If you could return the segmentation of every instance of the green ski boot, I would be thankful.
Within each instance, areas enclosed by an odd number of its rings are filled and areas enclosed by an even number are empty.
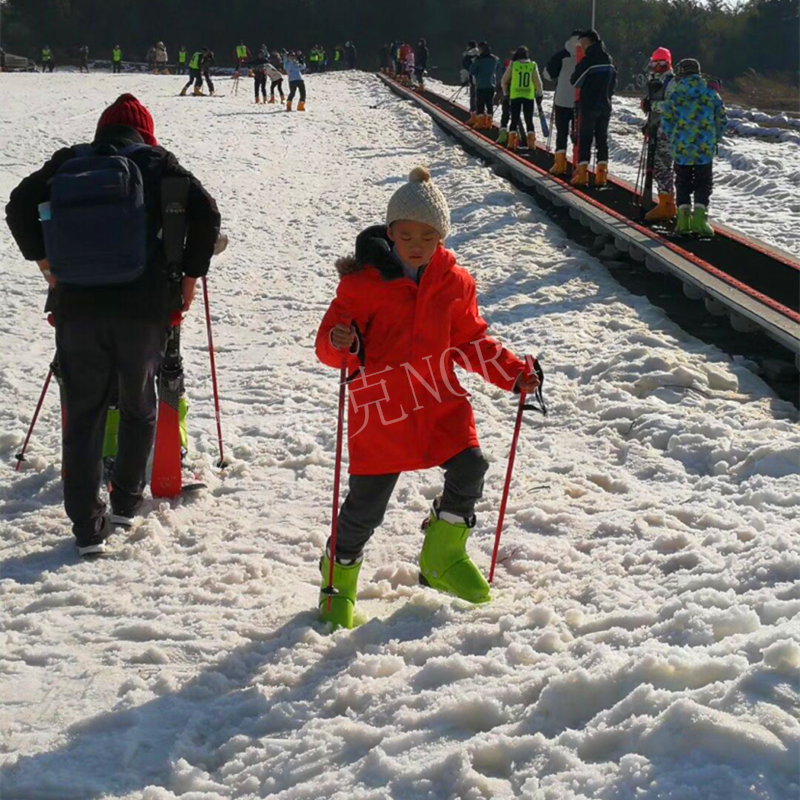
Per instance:
[[[508,130],[505,128],[501,128],[498,135],[497,144],[501,146],[506,146],[508,141]]]
[[[324,622],[331,622],[334,630],[341,628],[351,629],[357,626],[354,614],[357,592],[358,577],[363,562],[360,558],[354,565],[343,565],[337,562],[334,566],[333,583],[334,592],[331,598],[331,608],[328,612],[328,597],[327,590],[329,577],[330,561],[327,554],[320,560],[320,568],[322,579],[319,600],[320,619]]]
[[[707,214],[707,210],[705,206],[696,204],[691,220],[691,226],[692,232],[704,237],[714,237],[715,233],[708,221]]]
[[[421,584],[456,596],[473,603],[487,603],[491,598],[489,585],[481,573],[466,552],[466,544],[475,520],[468,520],[446,512],[438,512],[435,506],[425,524],[425,539],[419,559]]]
[[[675,234],[680,236],[689,235],[692,233],[692,225],[691,206],[683,205],[678,208],[676,225],[675,226]]]

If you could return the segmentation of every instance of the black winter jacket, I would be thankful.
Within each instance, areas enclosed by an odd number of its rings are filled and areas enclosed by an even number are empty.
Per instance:
[[[189,177],[190,189],[187,205],[187,233],[184,252],[183,270],[185,275],[199,278],[207,273],[220,228],[220,215],[214,200],[195,177],[178,163],[176,157],[163,148],[158,146],[134,152],[131,157],[142,173],[148,230],[149,254],[147,267],[142,277],[129,284],[107,287],[58,286],[49,301],[50,308],[56,313],[57,319],[107,309],[132,317],[158,319],[166,315],[169,303],[165,253],[159,237],[161,228],[161,178],[169,176]],[[43,234],[38,212],[39,204],[49,201],[51,181],[59,167],[75,155],[71,147],[56,152],[44,166],[24,179],[12,192],[6,208],[6,221],[25,260],[43,260],[46,256]],[[131,128],[120,126],[106,126],[97,137],[94,144],[111,144],[120,149],[129,145],[143,143],[141,136]]]
[[[616,88],[617,74],[615,67],[601,40],[593,44],[586,50],[582,59],[577,65],[570,80],[571,84],[580,91],[579,109],[583,112],[598,112],[611,110],[611,99]]]

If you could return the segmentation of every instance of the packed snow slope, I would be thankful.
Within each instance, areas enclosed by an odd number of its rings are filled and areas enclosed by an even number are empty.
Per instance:
[[[215,428],[200,303],[185,324],[191,448],[210,490],[172,503],[150,501],[131,533],[114,536],[112,556],[100,562],[78,563],[61,504],[57,399],[50,393],[21,474],[11,469],[53,352],[52,330],[41,320],[45,286],[35,266],[22,262],[6,231],[0,237],[0,368],[4,401],[0,410],[2,540],[0,547],[0,795],[3,800],[207,800],[255,798],[356,800],[446,798],[787,800],[798,795],[800,625],[800,439],[790,406],[776,399],[747,366],[688,336],[644,300],[625,292],[590,255],[567,240],[531,202],[437,131],[427,114],[392,97],[374,78],[359,74],[311,77],[305,115],[252,105],[250,93],[221,80],[218,99],[177,98],[182,78],[60,74],[2,76],[0,198],[59,146],[91,138],[99,112],[123,90],[135,92],[153,111],[159,137],[216,195],[232,242],[209,276],[230,468],[215,474]],[[315,619],[319,553],[328,532],[335,435],[336,372],[318,365],[313,350],[314,331],[336,287],[335,257],[350,252],[357,232],[382,218],[390,194],[416,164],[427,164],[452,205],[454,229],[450,244],[477,279],[481,307],[495,334],[519,353],[536,352],[544,364],[551,416],[525,419],[492,604],[477,609],[417,586],[418,528],[441,484],[438,471],[405,475],[366,557],[359,602],[371,619],[358,630],[330,635]],[[513,397],[469,378],[479,430],[491,467],[470,550],[482,569],[488,566],[516,404]]]

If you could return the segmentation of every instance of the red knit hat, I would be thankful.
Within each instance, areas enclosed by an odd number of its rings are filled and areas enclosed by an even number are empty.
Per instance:
[[[109,125],[119,125],[133,128],[139,133],[146,144],[153,146],[157,146],[157,141],[154,135],[154,121],[148,109],[139,102],[137,98],[129,93],[119,96],[116,101],[103,112],[98,123],[96,135],[100,133],[101,129]]]

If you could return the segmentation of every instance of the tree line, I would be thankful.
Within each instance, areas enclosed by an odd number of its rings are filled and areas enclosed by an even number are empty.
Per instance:
[[[223,64],[242,37],[252,50],[264,44],[307,51],[316,42],[329,48],[352,39],[358,48],[360,67],[376,69],[380,45],[397,39],[413,42],[425,37],[431,52],[431,65],[437,65],[445,78],[453,75],[467,39],[486,40],[501,56],[520,44],[527,44],[541,63],[560,47],[572,29],[590,27],[592,0],[403,0],[399,14],[396,0],[299,0],[281,5],[279,13],[263,0],[194,0],[188,7],[185,0],[128,0],[124,3],[110,3],[106,0],[8,0],[1,6],[3,45],[8,52],[35,57],[46,43],[63,63],[75,58],[79,45],[88,44],[93,58],[108,58],[114,44],[121,44],[126,60],[143,60],[148,49],[158,39],[174,50],[182,43],[192,49],[208,44]],[[724,0],[597,0],[597,28],[617,63],[623,82],[631,80],[655,46],[669,46],[675,58],[698,57],[706,71],[723,78],[733,78],[752,68],[762,72],[798,73],[800,6],[799,0],[753,0],[732,6]]]

